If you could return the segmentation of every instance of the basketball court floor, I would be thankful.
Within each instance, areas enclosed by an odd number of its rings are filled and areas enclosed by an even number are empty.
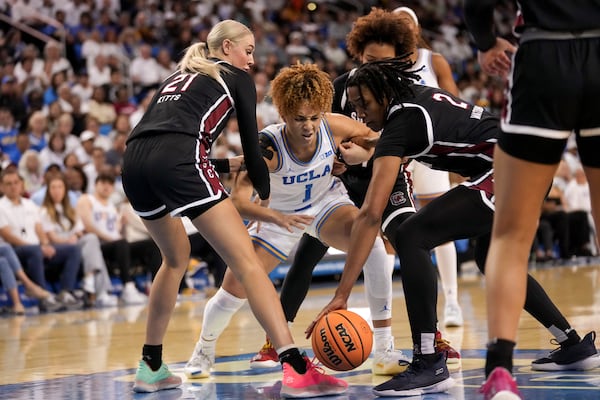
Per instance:
[[[209,379],[193,381],[184,379],[182,388],[150,394],[136,394],[132,392],[132,382],[143,342],[147,310],[144,305],[58,313],[0,318],[0,399],[173,399],[279,399],[281,370],[250,370],[248,360],[263,344],[264,334],[247,305],[235,315],[218,344],[215,374]],[[600,399],[600,369],[584,372],[539,373],[531,370],[530,360],[544,355],[555,347],[550,341],[550,334],[530,316],[522,314],[514,371],[525,399]],[[423,396],[422,399],[481,399],[476,393],[483,379],[486,335],[484,282],[476,272],[467,272],[459,279],[459,300],[463,309],[465,324],[462,328],[443,329],[444,335],[463,355],[461,368],[450,368],[457,385],[447,393]],[[573,265],[530,269],[546,289],[581,335],[600,328],[600,265],[593,264]],[[192,350],[200,332],[205,297],[181,298],[174,313],[164,345],[164,357],[174,371],[183,377],[183,367]],[[298,344],[311,355],[310,342],[302,335],[306,327],[333,294],[334,282],[315,283],[292,328]],[[370,389],[388,378],[371,375],[371,359],[353,371],[336,374],[350,382],[350,389],[345,395],[328,398],[361,400],[375,398]],[[400,280],[396,276],[394,286],[394,331],[396,347],[410,354],[410,338]],[[362,284],[358,284],[350,300],[350,308],[362,314],[367,311]],[[443,299],[440,295],[438,310],[442,311]]]

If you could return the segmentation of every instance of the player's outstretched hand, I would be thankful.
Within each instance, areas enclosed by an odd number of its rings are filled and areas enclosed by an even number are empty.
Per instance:
[[[339,149],[342,156],[347,165],[357,165],[369,160],[372,155],[373,151],[365,148],[351,141],[340,143]]]
[[[347,296],[339,295],[336,294],[332,300],[327,304],[317,316],[310,324],[306,330],[305,333],[307,339],[310,337],[316,324],[323,316],[332,311],[343,309],[347,309]]]
[[[281,227],[286,228],[289,232],[293,232],[293,228],[296,228],[302,230],[314,220],[314,217],[312,216],[301,214],[285,214],[277,212],[277,216],[274,222]]]
[[[505,39],[497,38],[495,45],[487,51],[478,53],[478,60],[480,65],[484,72],[490,75],[495,75],[506,79],[511,67],[511,60],[508,55],[516,52],[517,48]]]

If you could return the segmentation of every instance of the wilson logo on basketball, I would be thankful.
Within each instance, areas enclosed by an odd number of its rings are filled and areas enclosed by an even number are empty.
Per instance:
[[[353,342],[351,337],[347,332],[345,327],[343,323],[339,323],[335,328],[344,344],[346,348],[346,352],[349,352],[357,350],[357,349]]]
[[[327,337],[326,330],[322,327],[319,332],[322,343],[322,351],[326,357],[327,357],[331,364],[335,365],[339,365],[342,361],[336,353],[335,355],[335,351],[332,347]]]

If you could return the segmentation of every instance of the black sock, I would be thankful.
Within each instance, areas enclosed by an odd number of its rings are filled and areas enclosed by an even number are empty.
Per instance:
[[[162,363],[162,345],[148,345],[144,344],[142,354],[142,359],[148,364],[153,371],[157,371],[160,367]]]
[[[568,347],[577,344],[581,342],[581,338],[578,334],[575,329],[570,329],[567,334],[567,338],[564,342],[560,343],[561,347]]]
[[[281,364],[285,362],[291,365],[297,373],[302,374],[306,373],[306,362],[303,357],[300,353],[297,347],[295,347],[284,351],[278,356]]]
[[[513,359],[513,350],[516,344],[516,343],[508,340],[500,339],[496,339],[488,343],[487,348],[487,353],[485,369],[485,374],[487,378],[494,368],[498,367],[502,367],[508,370],[512,375]]]

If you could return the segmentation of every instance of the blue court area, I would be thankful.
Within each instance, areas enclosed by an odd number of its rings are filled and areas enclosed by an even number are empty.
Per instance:
[[[224,357],[217,359],[216,371],[210,379],[192,381],[186,380],[182,388],[147,394],[133,393],[131,389],[135,371],[131,369],[85,375],[58,376],[52,379],[34,381],[22,384],[0,386],[0,398],[7,399],[160,399],[168,400],[183,399],[223,400],[230,399],[279,399],[281,373],[277,370],[251,370],[248,361],[252,354],[246,354],[234,357]],[[526,351],[522,350],[515,353],[515,373],[521,391],[525,399],[535,400],[570,399],[585,400],[600,399],[600,371],[558,373],[540,373],[531,370],[528,365],[530,360],[540,355],[540,351]],[[483,350],[463,350],[463,368],[451,373],[457,384],[448,393],[411,397],[410,399],[420,398],[429,400],[440,399],[448,400],[481,399],[477,392],[483,379],[481,366],[483,362],[484,352]],[[355,370],[337,374],[350,382],[349,391],[344,395],[326,397],[330,399],[364,400],[378,398],[371,393],[372,385],[384,382],[386,378],[372,376],[368,360],[364,365]],[[182,374],[184,363],[170,364],[175,373]]]

